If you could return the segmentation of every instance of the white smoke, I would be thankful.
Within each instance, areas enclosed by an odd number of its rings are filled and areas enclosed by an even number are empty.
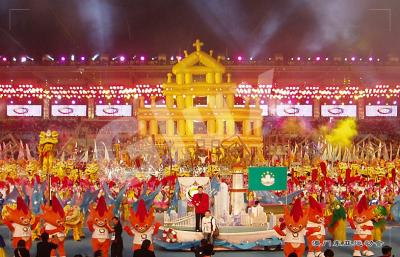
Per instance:
[[[319,51],[333,43],[339,43],[347,45],[350,45],[356,42],[358,36],[357,33],[357,29],[360,25],[360,21],[367,8],[365,8],[367,1],[336,0],[332,1],[325,1],[305,0],[314,16],[315,22],[316,20],[315,28],[308,33],[303,40],[303,46],[306,50],[313,51]]]

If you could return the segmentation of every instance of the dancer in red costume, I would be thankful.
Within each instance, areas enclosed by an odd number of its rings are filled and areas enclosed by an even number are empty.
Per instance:
[[[130,219],[131,227],[125,226],[124,229],[129,235],[134,237],[133,242],[133,250],[140,249],[143,241],[147,239],[152,242],[153,235],[157,234],[161,224],[155,222],[154,209],[152,208],[147,212],[146,206],[144,200],[140,200],[138,206],[136,213],[132,209],[130,210],[131,214]],[[152,243],[149,250],[155,250]]]
[[[301,201],[298,197],[290,211],[285,205],[284,210],[284,220],[286,228],[282,228],[278,226],[275,226],[274,229],[278,234],[284,237],[284,253],[286,257],[294,251],[298,256],[303,256],[305,249],[305,236],[320,230],[317,228],[311,228],[306,232],[306,228],[308,217],[308,213],[303,213]]]
[[[325,238],[326,233],[325,230],[326,224],[324,216],[324,211],[320,203],[317,202],[314,197],[310,196],[309,199],[309,205],[310,203],[309,212],[307,226],[307,230],[315,229],[319,230],[312,233],[307,236],[308,250],[309,251],[307,257],[323,257],[322,248]]]
[[[26,243],[26,247],[29,251],[32,243],[32,231],[37,225],[39,221],[38,217],[35,218],[22,198],[19,196],[17,199],[17,204],[16,209],[6,206],[8,214],[3,220],[4,224],[9,228],[12,233],[12,242],[13,248],[17,248],[17,244],[19,240],[24,240]]]
[[[90,212],[88,217],[87,224],[89,229],[92,233],[92,247],[94,252],[101,250],[103,257],[107,257],[110,246],[110,235],[109,233],[113,231],[109,224],[113,216],[113,206],[107,207],[104,196],[101,196],[98,201],[96,208],[92,206],[90,208]]]
[[[46,205],[42,205],[43,215],[42,213],[41,217],[44,221],[44,226],[42,229],[42,233],[45,232],[48,234],[51,242],[58,245],[57,250],[60,257],[66,257],[64,245],[65,235],[65,226],[64,228],[65,220],[65,214],[63,208],[57,198],[58,197],[52,196],[52,206]],[[56,256],[56,251],[55,249],[51,251],[51,256],[54,257]]]
[[[355,257],[359,257],[363,255],[366,256],[372,256],[375,254],[371,251],[370,251],[366,242],[373,240],[372,232],[374,228],[372,220],[373,220],[375,207],[369,207],[365,194],[360,200],[357,205],[353,212],[353,219],[348,218],[351,227],[355,230],[354,235],[354,239],[355,245],[353,255]],[[360,251],[362,248],[362,252]]]

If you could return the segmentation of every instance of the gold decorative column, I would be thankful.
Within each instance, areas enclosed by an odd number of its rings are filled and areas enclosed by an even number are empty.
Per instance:
[[[144,136],[148,135],[147,134],[147,125],[145,120],[140,120],[139,119],[138,124],[139,135]]]
[[[178,132],[179,136],[185,136],[186,124],[185,120],[180,119],[179,121],[178,119]]]

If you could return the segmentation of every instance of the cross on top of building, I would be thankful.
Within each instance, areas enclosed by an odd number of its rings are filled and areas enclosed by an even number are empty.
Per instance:
[[[201,46],[205,45],[198,39],[193,43],[193,47],[195,47],[197,52],[199,52],[201,50]]]

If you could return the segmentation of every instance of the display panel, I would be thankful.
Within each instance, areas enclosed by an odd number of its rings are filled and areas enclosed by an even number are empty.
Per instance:
[[[366,107],[366,111],[365,113],[366,117],[396,117],[397,115],[397,106],[395,105],[367,105]]]
[[[69,117],[73,116],[80,117],[85,117],[87,114],[87,106],[85,105],[52,105],[51,108],[51,116],[56,117]]]
[[[280,104],[282,105],[277,105],[276,110],[277,117],[278,116],[294,116],[311,117],[313,116],[313,112],[312,105],[288,105]]]
[[[105,116],[112,116],[127,117],[132,116],[132,105],[96,105],[96,109],[95,112],[96,116],[100,117]]]
[[[7,116],[11,117],[15,116],[32,117],[41,117],[42,115],[42,105],[7,105]]]
[[[324,117],[357,117],[357,106],[355,105],[322,105],[321,108],[321,116]]]

